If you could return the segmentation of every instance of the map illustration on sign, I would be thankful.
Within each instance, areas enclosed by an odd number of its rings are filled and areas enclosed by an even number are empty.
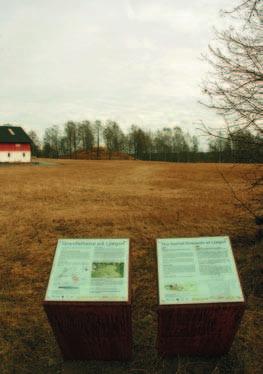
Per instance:
[[[47,301],[128,301],[128,279],[129,257],[129,239],[62,239],[58,241],[45,299]]]
[[[161,305],[172,304],[203,303],[234,302],[243,302],[244,299],[239,280],[233,255],[230,241],[228,237],[202,237],[197,238],[157,239],[158,274],[159,286],[159,300]]]

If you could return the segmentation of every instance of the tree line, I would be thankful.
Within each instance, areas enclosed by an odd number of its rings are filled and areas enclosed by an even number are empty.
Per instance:
[[[100,154],[102,147],[106,147],[108,154],[108,158],[111,159],[114,152],[123,152],[128,154],[136,159],[156,161],[185,162],[262,162],[263,158],[262,146],[262,138],[260,133],[253,133],[246,129],[241,128],[233,132],[226,134],[222,131],[209,135],[208,144],[208,151],[204,152],[200,150],[199,140],[197,136],[184,131],[179,126],[167,127],[154,131],[148,131],[144,130],[138,126],[132,125],[127,133],[124,133],[120,126],[117,122],[109,120],[104,123],[100,120],[92,121],[86,120],[81,122],[67,121],[62,128],[56,125],[46,128],[42,141],[39,138],[35,132],[31,131],[29,134],[33,142],[32,148],[33,154],[39,157],[56,158],[78,158],[78,152],[95,152],[96,158],[100,160]]]
[[[192,136],[188,133],[184,133],[182,129],[178,126],[171,128],[166,127],[161,130],[153,132],[144,130],[138,126],[132,125],[127,133],[125,134],[117,122],[109,120],[104,123],[99,120],[93,122],[87,120],[80,122],[76,122],[70,121],[64,124],[62,129],[57,125],[49,127],[45,131],[42,141],[40,141],[36,133],[32,130],[29,134],[34,143],[33,148],[33,152],[38,156],[56,158],[67,156],[71,158],[77,158],[78,151],[83,151],[88,152],[95,149],[97,153],[98,160],[99,158],[100,147],[106,147],[110,159],[113,152],[125,152],[137,159],[145,159],[147,154],[150,159],[152,154],[160,154],[164,161],[169,153],[198,152],[199,144],[197,136]]]
[[[215,137],[210,137],[209,144],[209,151],[214,157],[216,162],[236,162],[240,163],[244,162],[255,163],[261,163],[263,160],[263,156],[262,137],[260,132],[253,133],[249,130],[240,128],[234,131],[229,132],[226,136],[222,130],[218,131]]]

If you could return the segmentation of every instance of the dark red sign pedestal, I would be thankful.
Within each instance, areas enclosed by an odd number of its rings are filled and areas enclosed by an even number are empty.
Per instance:
[[[132,353],[132,336],[131,313],[131,303],[124,304],[118,303],[98,303],[50,302],[44,302],[44,308],[60,349],[65,360],[127,360],[131,359]]]
[[[221,355],[227,353],[231,346],[245,309],[244,303],[237,303],[227,304],[223,304],[187,305],[174,306],[158,306],[158,324],[157,347],[159,354],[166,356],[171,356],[179,354],[186,355],[191,355],[214,356]]]

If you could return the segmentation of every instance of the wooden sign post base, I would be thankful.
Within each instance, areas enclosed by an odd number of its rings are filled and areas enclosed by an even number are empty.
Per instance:
[[[124,305],[121,303],[95,303],[53,302],[44,302],[44,307],[58,344],[61,350],[64,360],[127,360],[131,359],[132,349],[131,304]]]
[[[198,304],[173,306],[158,306],[158,324],[157,347],[159,354],[166,356],[173,356],[178,354],[187,355],[218,356],[227,353],[230,348],[239,325],[245,308],[244,303],[226,303],[222,304],[206,304],[202,305]]]

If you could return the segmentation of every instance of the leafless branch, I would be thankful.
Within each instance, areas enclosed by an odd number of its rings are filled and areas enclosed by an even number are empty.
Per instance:
[[[232,194],[232,195],[236,201],[240,204],[243,209],[245,209],[255,220],[257,217],[257,216],[252,209],[250,209],[248,205],[241,199],[239,197],[233,187],[229,181],[225,176],[223,172],[217,166],[217,170],[228,187]]]

